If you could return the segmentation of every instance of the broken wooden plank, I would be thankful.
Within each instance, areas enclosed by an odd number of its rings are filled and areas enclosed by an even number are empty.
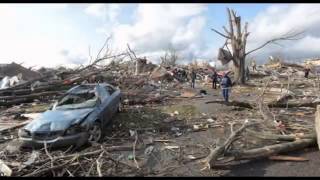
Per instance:
[[[288,156],[280,155],[273,155],[275,156],[270,156],[269,159],[272,160],[287,161],[300,161],[298,162],[304,161],[308,161],[308,159],[301,157]]]

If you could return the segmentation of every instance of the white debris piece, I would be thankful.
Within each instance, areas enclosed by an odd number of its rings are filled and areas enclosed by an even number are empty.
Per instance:
[[[208,121],[207,122],[211,123],[215,121],[211,118],[210,118],[206,120]]]
[[[134,136],[135,135],[135,131],[131,130],[129,130],[130,136]]]
[[[191,159],[192,160],[197,158],[192,155],[188,155],[187,158]]]
[[[0,176],[11,176],[12,172],[12,171],[1,159],[0,161]]]
[[[1,80],[0,87],[0,89],[8,88],[10,84],[9,78],[10,77],[6,76]]]

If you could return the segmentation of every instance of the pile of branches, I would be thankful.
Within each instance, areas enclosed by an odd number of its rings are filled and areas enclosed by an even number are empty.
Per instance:
[[[124,146],[112,146],[104,144],[100,145],[94,145],[84,151],[72,152],[71,147],[64,152],[60,151],[49,151],[46,146],[42,150],[33,151],[29,153],[23,152],[24,154],[17,153],[15,154],[7,154],[3,150],[0,155],[2,160],[7,166],[11,168],[12,172],[11,176],[35,177],[36,176],[105,176],[118,175],[125,172],[129,174],[135,174],[141,168],[133,163],[129,163],[120,159],[118,153],[126,151],[133,152],[142,147],[136,147],[136,139],[132,145]]]

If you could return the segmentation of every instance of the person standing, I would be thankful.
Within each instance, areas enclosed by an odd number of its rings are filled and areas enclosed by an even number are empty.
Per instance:
[[[246,77],[247,82],[249,80],[250,70],[249,72],[249,67],[247,65],[245,73]]]
[[[221,81],[222,94],[224,98],[225,102],[229,102],[229,92],[231,88],[232,84],[232,82],[230,78],[227,74],[228,73],[223,73],[223,77]]]
[[[214,70],[212,76],[212,88],[215,89],[217,88],[217,74],[216,70]]]
[[[310,70],[310,68],[309,67],[305,67],[304,71],[305,73],[305,78],[308,78]]]
[[[256,64],[255,60],[252,60],[252,67],[253,71],[256,71]]]
[[[196,73],[193,68],[191,71],[191,87],[194,88],[195,88],[195,85]]]

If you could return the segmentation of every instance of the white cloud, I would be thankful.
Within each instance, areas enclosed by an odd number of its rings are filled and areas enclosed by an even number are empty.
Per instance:
[[[90,4],[85,8],[85,12],[86,14],[91,15],[95,17],[100,18],[104,21],[108,21],[115,22],[117,21],[117,18],[120,12],[121,8],[119,4]]]
[[[178,50],[184,55],[189,56],[191,51],[194,56],[199,53],[203,43],[203,39],[202,32],[206,24],[206,18],[203,13],[208,9],[205,5],[199,4],[139,4],[134,14],[134,22],[130,24],[118,24],[112,27],[100,28],[98,31],[106,33],[108,32],[113,34],[113,41],[115,46],[121,49],[125,48],[128,42],[132,48],[139,52],[146,54],[153,54],[165,51],[170,47],[173,47]]]
[[[105,15],[106,11],[106,9],[107,9],[105,4],[90,4],[92,5],[87,5],[89,6],[85,9],[85,13],[86,13],[93,16],[99,17],[103,17]]]
[[[13,61],[24,62],[29,66],[37,65],[50,66],[87,63],[88,59],[88,47],[90,44],[93,57],[105,37],[100,34],[113,34],[112,46],[119,51],[126,49],[128,43],[140,56],[146,56],[155,62],[163,55],[165,50],[171,47],[175,48],[184,60],[195,58],[214,58],[219,48],[224,42],[223,38],[215,39],[210,45],[204,31],[208,28],[207,19],[213,17],[206,17],[207,6],[203,4],[137,4],[132,14],[126,11],[125,5],[113,4],[97,4],[83,5],[84,8],[74,8],[67,4],[36,4],[32,5],[24,4],[0,4],[0,50],[0,63],[5,63]],[[271,45],[251,55],[255,56],[266,57],[275,52],[281,53],[289,57],[306,57],[319,55],[320,43],[320,4],[302,4],[282,5],[273,5],[258,14],[249,25],[250,34],[247,49],[249,50],[272,38],[283,34],[291,30],[306,30],[306,37],[298,41],[282,42],[285,46],[283,49],[278,46]],[[82,10],[83,17],[73,10]],[[128,23],[124,23],[119,20],[127,20],[134,19]],[[92,33],[91,29],[96,30],[97,34]]]
[[[319,48],[320,40],[320,4],[294,4],[292,5],[273,5],[268,8],[264,11],[257,15],[253,21],[249,25],[249,30],[251,33],[248,40],[248,49],[251,49],[259,45],[272,38],[280,36],[292,30],[297,32],[305,30],[305,38],[297,41],[287,41],[279,42],[285,47],[283,48],[274,45],[270,45],[267,47],[256,52],[256,55],[263,54],[278,52],[280,51],[288,57],[293,58],[296,56],[311,56],[315,55]]]
[[[42,5],[22,6],[22,4],[14,5],[4,5],[0,4],[0,22],[1,26],[0,31],[0,47],[1,51],[0,56],[0,63],[9,63],[13,61],[18,62],[24,62],[24,65],[29,66],[44,66],[51,67],[59,65],[69,65],[77,63],[74,59],[82,57],[87,53],[87,43],[83,48],[80,42],[85,42],[84,38],[82,38],[77,30],[67,23],[69,21],[63,21],[55,14],[66,8],[68,6],[60,5],[52,5],[54,6]],[[68,49],[70,55],[66,56],[60,52],[64,49]],[[45,11],[47,16],[38,16]],[[85,62],[83,58],[81,62]]]

